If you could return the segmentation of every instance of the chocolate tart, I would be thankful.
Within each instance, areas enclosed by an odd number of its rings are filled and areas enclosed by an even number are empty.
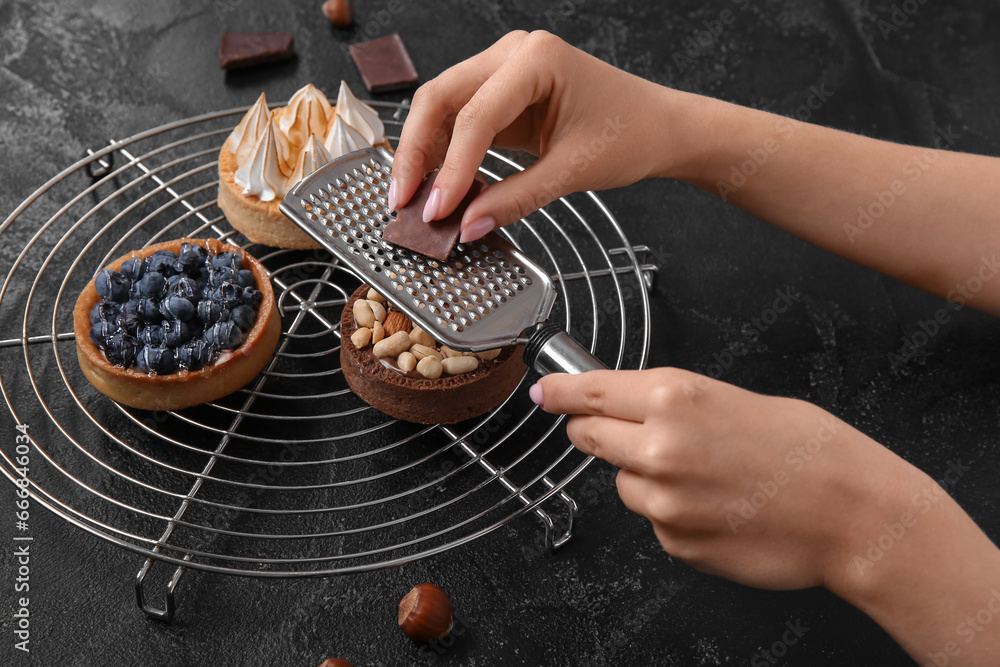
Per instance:
[[[400,420],[424,424],[450,424],[483,415],[502,403],[518,385],[527,369],[521,358],[521,346],[506,347],[493,361],[482,361],[475,371],[453,376],[445,376],[432,380],[394,368],[373,354],[371,345],[358,350],[350,339],[356,328],[353,312],[354,301],[366,297],[369,285],[361,285],[348,300],[341,317],[341,367],[347,383],[355,393],[373,407],[390,416]]]
[[[119,402],[132,407],[150,410],[174,410],[214,400],[227,395],[244,386],[260,373],[272,357],[281,333],[281,322],[270,280],[264,267],[241,248],[222,243],[218,240],[183,238],[149,246],[120,257],[104,268],[119,271],[123,262],[132,258],[145,258],[159,250],[170,250],[178,254],[183,243],[197,244],[212,252],[237,252],[243,259],[243,267],[252,271],[258,288],[263,294],[254,325],[241,345],[233,350],[222,353],[213,363],[198,371],[181,370],[165,375],[148,374],[134,367],[126,368],[111,363],[90,338],[90,311],[101,300],[95,289],[95,279],[91,279],[77,300],[74,311],[74,330],[80,367],[87,379],[102,393]]]

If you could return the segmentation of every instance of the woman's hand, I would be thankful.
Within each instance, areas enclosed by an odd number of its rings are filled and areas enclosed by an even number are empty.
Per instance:
[[[620,467],[616,485],[625,506],[649,519],[660,542],[669,553],[702,570],[758,587],[784,589],[825,585],[845,559],[845,541],[859,522],[875,518],[873,508],[878,498],[894,503],[900,487],[923,475],[884,448],[819,407],[797,400],[764,396],[682,370],[665,368],[643,371],[598,371],[576,376],[552,374],[541,379],[531,395],[547,412],[571,414],[566,432],[576,447]]]
[[[488,50],[452,67],[417,90],[396,151],[389,201],[392,209],[408,202],[425,174],[441,164],[441,172],[423,213],[425,220],[441,219],[451,213],[462,200],[490,146],[523,149],[540,157],[534,165],[487,188],[468,208],[462,219],[462,241],[475,240],[497,227],[510,224],[566,193],[628,185],[661,170],[665,156],[678,156],[678,139],[663,131],[673,98],[685,96],[612,67],[545,32],[516,32],[506,35]]]
[[[642,371],[595,371],[576,376],[554,374],[543,377],[530,391],[533,400],[548,412],[571,414],[566,433],[578,448],[619,466],[618,491],[627,507],[648,518],[665,550],[699,569],[757,587],[784,589],[823,585],[861,609],[888,631],[919,661],[949,659],[948,665],[995,665],[1000,654],[1000,633],[983,625],[983,617],[1000,624],[1000,553],[941,485],[882,446],[820,408],[803,401],[759,395],[691,372],[667,368]]]

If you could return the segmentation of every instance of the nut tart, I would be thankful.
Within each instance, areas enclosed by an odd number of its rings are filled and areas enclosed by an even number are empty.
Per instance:
[[[514,346],[475,354],[458,352],[437,343],[367,285],[362,285],[352,294],[343,311],[341,319],[341,367],[347,383],[355,393],[373,407],[396,419],[423,424],[449,424],[480,416],[502,403],[518,385],[526,370],[521,357],[521,346]]]

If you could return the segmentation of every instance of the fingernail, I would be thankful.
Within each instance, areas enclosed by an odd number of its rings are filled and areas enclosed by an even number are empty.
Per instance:
[[[490,216],[482,216],[469,224],[461,231],[460,238],[460,243],[466,243],[477,240],[496,228],[496,221],[494,217]]]
[[[396,195],[395,193],[396,183],[394,179],[390,184],[388,192],[387,201],[387,205],[389,210],[391,211],[395,210],[396,200]]]
[[[542,388],[540,384],[536,383],[531,386],[529,390],[529,395],[531,399],[536,405],[541,406],[543,405],[543,392]]]
[[[434,186],[422,212],[422,218],[424,222],[429,222],[435,219],[439,211],[441,202],[441,193],[440,188]]]

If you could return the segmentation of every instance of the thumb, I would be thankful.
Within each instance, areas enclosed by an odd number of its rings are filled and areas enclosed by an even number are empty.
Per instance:
[[[489,186],[478,195],[467,208],[462,218],[460,242],[464,243],[476,240],[498,228],[515,222],[564,195],[572,192],[572,171],[563,167],[567,162],[550,154],[541,158],[528,168]]]

